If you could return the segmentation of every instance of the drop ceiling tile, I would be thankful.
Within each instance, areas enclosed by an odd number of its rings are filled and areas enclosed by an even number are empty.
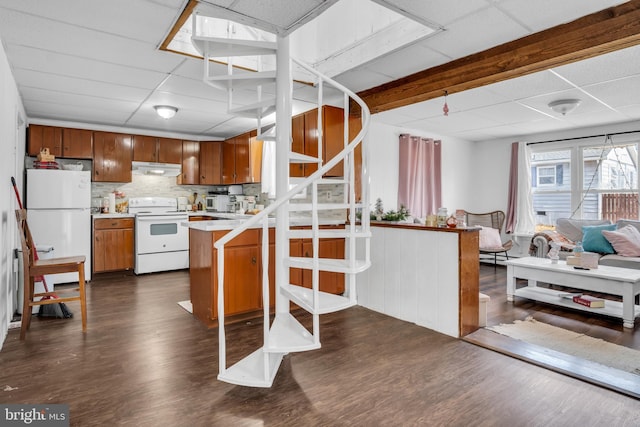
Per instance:
[[[118,126],[123,126],[130,114],[130,111],[118,110],[106,110],[91,106],[74,106],[57,103],[50,103],[37,100],[25,100],[25,108],[29,111],[28,115],[30,119],[35,118],[68,121],[72,118],[74,122],[93,124],[100,124]]]
[[[23,100],[37,100],[54,104],[62,104],[72,106],[85,106],[91,108],[96,108],[108,110],[120,110],[132,112],[137,108],[140,102],[102,97],[98,97],[91,95],[83,95],[53,91],[45,89],[29,88],[21,88],[21,93]]]
[[[482,107],[473,110],[473,114],[489,119],[499,120],[502,124],[507,124],[538,120],[544,117],[541,113],[513,102],[507,102],[509,103],[498,104],[490,106]]]
[[[640,75],[640,45],[635,46],[613,52],[563,66],[554,68],[553,70],[576,85],[581,86],[637,75]]]
[[[408,46],[400,51],[396,51],[365,64],[363,67],[372,72],[381,73],[392,78],[393,80],[407,76],[442,63],[448,62],[448,58],[440,53],[418,44],[412,46]],[[358,67],[357,70],[362,67]]]
[[[493,8],[481,10],[474,14],[461,19],[449,25],[444,32],[439,33],[428,39],[427,43],[430,48],[454,58],[459,58],[502,44],[507,41],[519,38],[528,34],[527,30],[503,13]]]
[[[364,68],[358,68],[360,69],[348,71],[338,76],[335,76],[334,79],[351,90],[357,92],[375,87],[387,82],[390,81],[389,77],[381,73]]]
[[[256,2],[255,0],[239,0],[233,4],[233,9],[239,13],[248,17],[254,17],[262,21],[272,23],[283,29],[287,29],[298,22],[300,18],[312,13],[313,9],[320,7],[324,8],[336,2],[338,0],[297,0],[294,2],[287,2],[287,8],[274,7],[274,0]]]
[[[635,76],[588,86],[583,89],[593,96],[615,109],[623,106],[637,104],[640,99],[640,75]]]
[[[15,45],[32,47],[51,52],[57,52],[74,56],[89,58],[110,63],[163,72],[168,72],[175,68],[183,59],[182,55],[175,54],[157,50],[155,44],[146,43],[93,30],[88,27],[84,28],[10,11],[2,10],[0,17],[0,37],[7,46]],[[11,63],[13,58],[9,56]]]
[[[571,89],[573,86],[549,71],[543,71],[514,79],[507,80],[489,85],[484,87],[489,91],[495,94],[511,100],[521,100],[542,94],[550,94]]]
[[[562,1],[550,0],[539,0],[535,1],[525,0],[504,0],[499,3],[499,7],[521,22],[523,22],[532,32],[536,32],[564,23],[572,21],[578,18],[618,4],[624,3],[624,1],[594,0],[566,0]]]
[[[115,35],[121,37],[130,38],[158,45],[179,14],[180,2],[175,1],[165,4],[149,1],[111,0],[106,2],[73,1],[73,7],[61,7],[59,2],[38,2],[37,6],[34,2],[0,2],[0,7],[4,6],[13,10],[47,19],[80,27],[87,27],[87,22],[91,20],[91,26],[98,31]]]
[[[19,86],[20,93],[23,98],[34,98],[40,96],[51,98],[57,98],[72,95],[90,99],[94,98],[99,99],[108,99],[118,101],[130,102],[137,105],[144,101],[149,94],[149,92],[134,89],[122,86],[110,85],[103,85],[92,83],[85,86],[82,81],[75,80],[76,86],[47,86],[39,87],[24,85]]]
[[[452,0],[444,2],[432,1],[398,0],[388,0],[380,1],[374,0],[378,3],[382,4],[387,3],[398,9],[395,10],[402,10],[411,15],[417,16],[424,20],[436,23],[442,26],[448,26],[450,23],[479,10],[487,7],[487,2],[484,0]]]
[[[153,89],[166,77],[165,73],[121,65],[102,62],[96,60],[61,54],[28,47],[13,47],[9,49],[14,59],[12,65],[14,69],[22,69],[26,73],[37,72],[41,78],[46,74],[54,76],[87,80],[103,83],[109,83],[137,88]]]

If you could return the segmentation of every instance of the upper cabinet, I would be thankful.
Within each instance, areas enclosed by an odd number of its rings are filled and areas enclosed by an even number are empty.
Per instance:
[[[28,134],[27,153],[32,156],[38,155],[43,148],[48,148],[50,153],[51,154],[57,157],[62,157],[62,128],[58,127],[37,125],[31,124],[28,128]]]
[[[200,171],[199,167],[200,161],[200,143],[196,141],[190,141],[184,140],[182,143],[182,172],[178,179],[178,184],[187,185],[195,185],[200,184]]]
[[[322,106],[322,156],[325,163],[334,157],[344,149],[344,110],[333,106]],[[314,157],[318,157],[318,109],[313,109],[292,118],[292,151]],[[319,168],[316,163],[291,163],[290,168],[290,177],[308,177]],[[344,176],[342,161],[324,175],[328,177]]]
[[[222,183],[222,155],[223,141],[206,141],[204,142],[200,142],[200,153],[199,160],[200,178],[199,183],[202,185],[214,185]]]
[[[344,109],[326,105],[322,109],[323,132],[322,136],[323,142],[323,157],[326,163],[338,154],[345,148],[344,131]],[[340,177],[345,175],[343,168],[343,162],[341,161],[323,176],[332,177]]]
[[[131,182],[132,177],[131,173],[132,149],[132,135],[97,131],[93,133],[94,139],[93,162],[93,181],[100,182]]]
[[[48,148],[50,153],[55,156],[63,158],[92,159],[93,151],[93,132],[89,130],[37,125],[29,125],[28,134],[27,154],[33,156],[37,156],[43,148]]]
[[[182,162],[182,155],[183,147],[182,140],[170,138],[155,137],[140,135],[133,135],[133,161],[141,161],[180,164]]]
[[[85,159],[93,159],[93,131],[83,129],[63,128],[62,137],[62,157],[68,158]]]
[[[260,182],[261,165],[262,157],[262,142],[256,140],[257,134],[255,130],[224,141],[222,145],[222,184],[240,184]]]

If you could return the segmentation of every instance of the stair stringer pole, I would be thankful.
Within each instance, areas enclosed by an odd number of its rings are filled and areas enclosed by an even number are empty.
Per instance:
[[[290,57],[290,48],[289,37],[277,35],[276,72],[276,182],[276,198],[283,197],[289,190],[289,156],[292,128],[291,122],[292,112],[292,67]],[[279,289],[289,284],[289,269],[285,267],[284,260],[289,258],[289,247],[287,234],[289,227],[289,202],[282,204],[276,211],[275,275],[276,281],[276,313],[289,313],[289,299]]]

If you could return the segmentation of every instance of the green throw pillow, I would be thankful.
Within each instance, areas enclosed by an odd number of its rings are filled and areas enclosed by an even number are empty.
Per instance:
[[[582,226],[583,236],[582,244],[585,251],[603,254],[612,254],[616,252],[610,242],[603,236],[602,231],[604,230],[611,231],[616,230],[616,224],[608,224],[610,225],[586,226]]]

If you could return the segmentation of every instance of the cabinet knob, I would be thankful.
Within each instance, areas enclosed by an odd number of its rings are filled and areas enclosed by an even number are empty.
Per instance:
[[[254,266],[257,262],[257,260],[255,256],[253,257],[252,258],[251,262]]]

